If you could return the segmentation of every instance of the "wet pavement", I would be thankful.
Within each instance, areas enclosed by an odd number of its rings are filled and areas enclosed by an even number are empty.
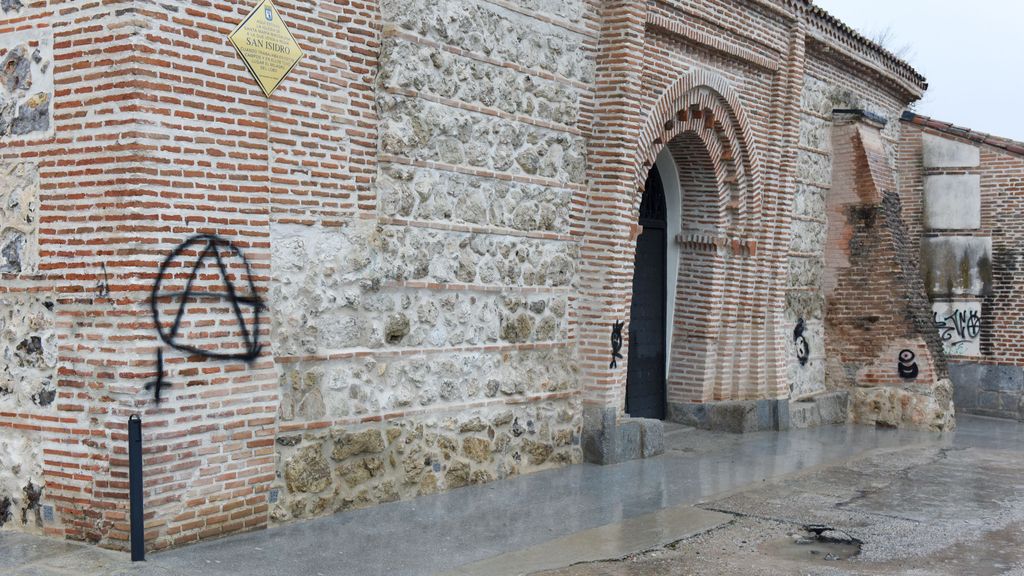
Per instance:
[[[960,418],[960,430],[938,442],[874,450],[837,465],[820,467],[702,503],[696,508],[732,515],[731,521],[699,535],[613,561],[595,562],[541,573],[545,576],[657,576],[699,574],[739,574],[755,576],[810,575],[890,575],[931,576],[1024,574],[1024,426],[1017,423],[977,418]],[[838,540],[859,543],[859,552],[853,555],[813,544],[813,535],[802,528],[811,524],[832,528]]]
[[[183,575],[341,575],[516,574],[580,564],[546,573],[558,576],[680,574],[1016,574],[1024,536],[1024,425],[1007,421],[962,416],[957,433],[945,435],[848,426],[735,435],[676,428],[667,431],[665,456],[611,466],[578,465],[209,542],[151,555],[148,562],[131,565],[124,555],[50,540],[0,532],[0,573],[24,575],[78,574],[82,576],[124,574]],[[828,560],[791,545],[810,522],[843,529],[864,542],[861,553],[847,560]],[[82,569],[68,571],[78,553]],[[39,555],[49,545],[62,552]]]

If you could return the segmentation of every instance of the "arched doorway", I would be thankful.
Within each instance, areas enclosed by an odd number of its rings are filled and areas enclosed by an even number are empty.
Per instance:
[[[751,125],[737,93],[725,78],[699,69],[677,79],[658,96],[639,130],[616,114],[596,113],[606,129],[595,133],[594,148],[602,151],[588,160],[587,229],[582,243],[577,338],[584,356],[581,371],[584,393],[583,453],[588,461],[607,463],[637,457],[635,416],[664,416],[681,423],[704,427],[711,426],[709,407],[725,401],[753,401],[778,397],[787,383],[782,368],[784,345],[780,325],[785,279],[779,251],[789,247],[779,228],[762,225],[765,202],[762,164]],[[639,212],[663,205],[651,198],[661,191],[668,208],[667,228],[656,232],[658,222],[649,223],[640,239],[634,235]],[[622,352],[630,356],[624,371],[613,361],[621,346],[615,331],[621,317],[633,335]],[[653,255],[645,247],[656,235],[663,238]],[[658,166],[662,189],[649,177],[653,166]],[[650,274],[665,278],[667,288],[663,293],[659,281],[646,279]],[[660,428],[647,419],[639,424],[643,430]],[[634,150],[628,133],[638,134]],[[664,358],[665,363],[649,360],[651,356]]]
[[[637,237],[634,263],[632,300],[630,314],[627,383],[626,390],[626,411],[630,416],[661,419],[665,418],[666,398],[666,327],[667,305],[666,295],[667,281],[667,212],[664,186],[657,166],[653,166],[648,175],[639,211],[638,223],[642,226],[642,233]]]

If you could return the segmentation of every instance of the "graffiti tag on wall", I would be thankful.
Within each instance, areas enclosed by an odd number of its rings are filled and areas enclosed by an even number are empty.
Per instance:
[[[172,251],[162,263],[152,289],[150,301],[153,320],[160,339],[173,349],[210,359],[252,361],[259,356],[262,346],[259,342],[260,313],[265,307],[256,290],[250,266],[240,249],[216,235],[203,234],[191,237]],[[171,386],[164,380],[163,351],[162,347],[157,350],[157,380],[146,385],[146,390],[153,389],[155,402],[160,404],[162,388]],[[215,327],[212,331],[195,329],[188,325],[194,319]],[[183,289],[173,289],[181,278],[185,283]],[[236,286],[233,277],[238,277],[242,285]]]
[[[612,327],[611,341],[612,351],[612,359],[608,368],[613,369],[617,367],[617,360],[623,358],[621,351],[623,341],[622,334],[622,329],[625,323],[616,321]]]
[[[898,356],[898,361],[897,370],[900,377],[907,380],[915,380],[919,373],[919,367],[915,360],[916,356],[912,350],[908,349],[902,349]]]
[[[810,354],[809,345],[804,335],[806,327],[803,318],[800,318],[795,327],[793,333],[793,339],[796,350],[797,358],[801,366],[805,366],[807,364]]]
[[[938,331],[945,352],[950,355],[973,356],[980,355],[980,338],[982,326],[981,313],[981,303],[976,301],[938,301],[933,303],[933,321]]]

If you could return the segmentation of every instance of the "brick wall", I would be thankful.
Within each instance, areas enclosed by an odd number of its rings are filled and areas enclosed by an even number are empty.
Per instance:
[[[966,260],[968,281],[958,284],[951,291],[933,290],[935,330],[942,340],[949,358],[957,409],[964,412],[1020,419],[1024,368],[1020,337],[1018,251],[1020,228],[1017,219],[1024,187],[1024,148],[1018,143],[994,136],[974,132],[920,116],[906,115],[900,146],[900,161],[905,183],[902,193],[905,217],[912,232],[910,251],[923,254],[927,243],[943,240],[958,242],[990,242],[990,262]],[[926,182],[947,184],[956,201],[933,197],[931,210],[926,199]],[[950,208],[956,210],[956,220],[936,218]],[[971,287],[970,278],[975,271],[982,284]],[[938,156],[941,149],[955,152]],[[961,261],[954,261],[953,265],[961,269]],[[948,300],[953,306],[940,305]]]
[[[855,422],[889,426],[909,425],[944,431],[953,425],[951,394],[942,348],[930,320],[930,307],[917,264],[917,255],[908,251],[908,231],[903,219],[892,166],[888,161],[878,125],[868,120],[851,120],[843,114],[832,130],[833,156],[833,179],[826,203],[828,225],[824,277],[825,292],[826,380],[831,388],[851,388],[851,417]]]
[[[834,286],[834,279],[829,280],[826,269],[847,261],[846,246],[836,235],[842,230],[845,214],[829,214],[825,204],[834,198],[835,187],[833,169],[836,152],[833,140],[834,109],[860,109],[885,121],[880,137],[887,156],[895,169],[895,146],[899,132],[898,118],[907,100],[914,98],[894,82],[865,84],[854,81],[861,72],[851,60],[840,56],[814,35],[809,42],[807,73],[803,81],[801,96],[800,140],[797,146],[798,168],[793,207],[792,238],[788,256],[789,277],[787,287],[786,321],[793,331],[799,325],[802,329],[800,337],[791,334],[787,341],[790,382],[794,399],[809,398],[837,388],[838,384],[829,385],[825,375],[827,366],[825,314],[828,293]],[[798,340],[809,346],[805,363],[798,362],[796,347]]]
[[[630,423],[623,409],[627,362],[610,369],[612,322],[629,320],[637,210],[649,167],[666,147],[680,169],[682,216],[667,395],[672,406],[773,399],[823,389],[824,348],[813,348],[811,377],[799,376],[792,336],[799,292],[821,312],[820,282],[793,283],[794,269],[824,259],[824,216],[806,210],[831,184],[828,143],[808,140],[828,133],[832,104],[865,102],[891,115],[921,94],[923,78],[804,1],[668,0],[664,1],[500,0],[405,1],[283,0],[276,7],[307,55],[270,99],[263,96],[226,40],[247,5],[34,3],[0,14],[0,54],[28,79],[0,87],[0,195],[17,200],[0,208],[0,263],[4,358],[0,395],[0,460],[19,464],[18,473],[0,472],[0,506],[28,511],[24,528],[124,548],[127,544],[126,420],[141,412],[146,446],[147,541],[153,549],[581,461],[588,433]],[[53,506],[54,518],[43,522],[42,506]]]
[[[111,483],[111,461],[116,459],[111,442],[125,426],[107,422],[120,408],[117,385],[118,372],[132,370],[123,352],[131,336],[130,317],[120,315],[114,289],[123,290],[137,264],[120,265],[115,255],[135,224],[127,217],[134,170],[139,163],[138,148],[132,138],[139,85],[132,80],[131,23],[135,17],[131,4],[40,3],[6,5],[0,17],[0,51],[5,73],[0,104],[0,169],[4,209],[0,223],[4,365],[0,370],[0,417],[3,490],[11,514],[0,519],[9,526],[94,541],[122,517],[116,507],[99,504]],[[63,521],[44,526],[41,505],[45,502]]]

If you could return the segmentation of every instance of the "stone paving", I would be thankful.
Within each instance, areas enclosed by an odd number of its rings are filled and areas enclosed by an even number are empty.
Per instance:
[[[1024,428],[1018,423],[962,417],[959,432],[938,442],[875,450],[837,465],[821,467],[708,501],[696,508],[732,515],[732,520],[699,535],[611,561],[589,563],[540,573],[536,576],[643,576],[715,574],[738,574],[754,576],[811,575],[877,575],[950,576],[966,574],[984,576],[1024,574]],[[836,529],[829,533],[842,540],[855,539],[861,542],[861,553],[844,560],[797,541],[809,542],[811,535],[802,528],[813,523]]]
[[[0,531],[0,574],[105,576],[122,575],[340,575],[515,574],[535,572],[549,576],[700,574],[1024,574],[1024,479],[1024,425],[1009,421],[962,416],[957,433],[945,435],[848,426],[735,435],[676,428],[667,432],[665,456],[610,466],[579,465],[337,515],[150,555],[148,562],[131,565],[125,555],[82,545]],[[862,553],[847,560],[826,560],[805,555],[790,542],[809,523],[825,523],[863,541]]]

